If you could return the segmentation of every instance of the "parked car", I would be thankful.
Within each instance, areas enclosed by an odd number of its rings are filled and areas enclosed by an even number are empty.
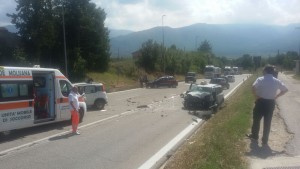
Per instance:
[[[228,81],[226,77],[221,77],[217,78],[213,78],[210,80],[210,84],[218,84],[222,86],[224,90],[225,89],[229,89],[230,87],[230,83],[229,85]]]
[[[224,102],[224,98],[223,89],[221,85],[213,84],[204,84],[206,85],[198,84],[191,84],[188,91],[187,91],[180,96],[184,98],[183,104],[185,109],[192,110],[217,110],[218,107]]]
[[[75,83],[74,85],[78,87],[78,90],[80,94],[84,94],[86,101],[87,106],[91,107],[95,107],[95,108],[100,110],[104,109],[106,103],[107,105],[108,101],[108,98],[105,90],[105,86],[101,83],[97,83],[94,82],[90,83]]]
[[[146,87],[149,88],[156,88],[164,86],[165,87],[174,87],[174,88],[178,86],[178,83],[174,76],[163,76],[161,77],[160,77],[156,79],[153,81],[146,83]]]
[[[185,81],[186,83],[191,82],[191,81],[195,83],[196,81],[196,73],[194,72],[188,72],[185,76]]]
[[[235,76],[233,75],[226,75],[228,76],[224,76],[228,79],[228,82],[235,82]]]

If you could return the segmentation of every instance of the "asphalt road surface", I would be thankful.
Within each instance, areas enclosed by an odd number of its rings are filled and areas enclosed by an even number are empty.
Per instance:
[[[62,168],[79,169],[83,168],[112,169],[157,168],[180,145],[181,141],[185,139],[205,121],[200,118],[195,116],[182,109],[182,98],[178,95],[187,90],[190,84],[180,82],[178,88],[168,88],[148,89],[142,88],[108,94],[109,102],[105,110],[101,111],[89,110],[85,116],[84,122],[80,124],[81,135],[74,135],[70,134],[71,129],[69,122],[58,123],[36,127],[13,131],[0,137],[0,160],[1,168],[18,169]],[[224,90],[225,95],[241,82],[246,79],[248,75],[236,75],[236,83],[231,83],[230,90]]]
[[[300,154],[300,91],[299,84],[300,86],[300,81],[293,79],[292,75],[279,74],[280,78],[286,85],[289,90],[286,94],[279,99],[278,98],[277,102],[280,108],[280,114],[283,118],[287,127],[288,131],[293,134],[293,138],[289,142],[287,145],[287,154],[289,154],[295,156],[299,156]]]
[[[269,146],[261,146],[261,142],[259,140],[259,144],[250,142],[250,140],[246,139],[249,143],[249,152],[246,153],[247,158],[249,159],[250,165],[249,169],[259,169],[263,168],[268,169],[276,169],[291,168],[296,169],[300,168],[300,114],[300,89],[299,87],[300,81],[295,80],[292,76],[294,74],[287,74],[279,73],[278,78],[284,82],[289,90],[285,95],[281,97],[276,100],[278,107],[275,109],[272,121],[272,125],[269,140]],[[262,128],[263,124],[261,125],[260,137],[262,134]]]

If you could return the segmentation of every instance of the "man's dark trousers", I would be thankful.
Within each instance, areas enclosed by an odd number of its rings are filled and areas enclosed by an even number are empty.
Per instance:
[[[275,106],[275,100],[267,99],[263,99],[261,98],[256,100],[254,109],[253,110],[253,118],[252,133],[252,137],[257,140],[259,137],[260,122],[262,118],[263,117],[264,117],[264,121],[262,143],[267,145],[269,136],[271,125],[271,124],[273,113]]]

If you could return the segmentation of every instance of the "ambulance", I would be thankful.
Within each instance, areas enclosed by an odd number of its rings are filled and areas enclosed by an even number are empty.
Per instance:
[[[73,85],[58,69],[42,68],[38,66],[32,68],[18,67],[4,67],[0,66],[0,132],[8,131],[18,129],[52,123],[62,121],[71,120],[71,115],[69,107],[68,95]],[[82,121],[83,117],[87,110],[87,108],[83,97],[80,97],[79,102],[80,108],[79,112],[80,116],[80,121]]]

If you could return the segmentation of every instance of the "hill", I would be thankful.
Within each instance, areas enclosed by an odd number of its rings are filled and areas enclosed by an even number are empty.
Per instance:
[[[294,51],[298,51],[300,40],[300,30],[295,28],[300,26],[300,24],[293,24],[285,26],[254,24],[203,24],[201,23],[179,28],[161,27],[155,27],[151,29],[129,33],[130,34],[115,37],[111,37],[111,52],[113,57],[122,56],[131,56],[131,53],[139,49],[142,43],[150,39],[162,44],[162,36],[164,30],[164,41],[166,48],[174,44],[179,48],[188,51],[196,50],[196,46],[200,45],[203,40],[208,40],[212,46],[214,53],[218,56],[234,57],[240,57],[244,54],[267,56],[277,54],[278,50],[281,52]]]

